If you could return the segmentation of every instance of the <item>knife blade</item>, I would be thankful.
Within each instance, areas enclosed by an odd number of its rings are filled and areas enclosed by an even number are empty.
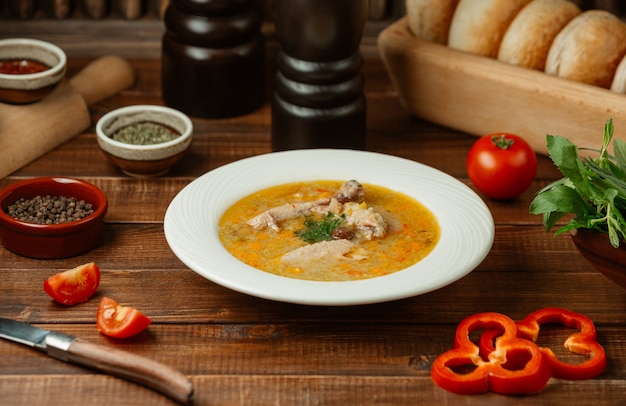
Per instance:
[[[45,330],[26,323],[0,317],[0,337],[15,342],[26,345],[44,352],[50,356],[63,361],[81,365],[107,373],[143,385],[159,392],[182,404],[193,403],[193,384],[181,372],[168,366],[151,359],[139,355],[102,345],[92,343],[76,337],[59,332]]]

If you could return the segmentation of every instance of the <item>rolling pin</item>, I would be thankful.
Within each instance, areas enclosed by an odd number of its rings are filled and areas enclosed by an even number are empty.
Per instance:
[[[89,106],[108,98],[129,87],[135,82],[135,71],[127,61],[115,56],[104,56],[92,62],[68,81],[64,80],[50,95],[38,102],[27,105],[13,105],[0,103],[0,180],[89,128],[91,124]]]

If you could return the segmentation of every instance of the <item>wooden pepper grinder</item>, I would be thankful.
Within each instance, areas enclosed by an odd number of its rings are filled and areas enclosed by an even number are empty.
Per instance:
[[[260,30],[262,23],[262,11],[255,0],[171,0],[164,15],[166,30],[162,42],[162,90],[165,103],[192,116],[204,118],[219,118],[239,116],[252,112],[261,106],[265,97],[265,40]]]
[[[274,151],[305,148],[338,148],[365,149],[366,102],[363,91],[362,62],[359,47],[367,17],[368,0],[275,0],[274,7],[276,31],[280,47],[277,59],[277,65],[272,102],[272,147]]]

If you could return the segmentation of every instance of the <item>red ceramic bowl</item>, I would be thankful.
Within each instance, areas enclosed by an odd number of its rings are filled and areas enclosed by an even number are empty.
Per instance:
[[[17,254],[33,258],[46,259],[65,258],[75,256],[87,252],[99,244],[104,224],[104,217],[108,208],[108,202],[105,194],[97,187],[87,182],[76,179],[60,177],[44,177],[21,181],[13,184],[0,191],[0,240],[5,248]],[[28,223],[16,220],[7,214],[7,208],[21,198],[31,199],[39,195],[43,195],[73,197],[93,205],[94,213],[82,219],[61,224],[44,225]]]
[[[618,248],[613,247],[610,243],[608,234],[600,233],[592,230],[584,229],[577,229],[570,232],[571,238],[579,251],[590,263],[594,268],[615,283],[626,289],[626,247],[623,242]]]

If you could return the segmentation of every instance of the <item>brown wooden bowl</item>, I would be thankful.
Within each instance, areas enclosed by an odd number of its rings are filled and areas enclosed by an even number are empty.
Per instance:
[[[623,242],[618,248],[613,247],[609,240],[608,234],[598,232],[586,229],[578,229],[570,232],[571,237],[579,252],[590,262],[593,267],[609,279],[615,283],[626,289],[626,246]]]

